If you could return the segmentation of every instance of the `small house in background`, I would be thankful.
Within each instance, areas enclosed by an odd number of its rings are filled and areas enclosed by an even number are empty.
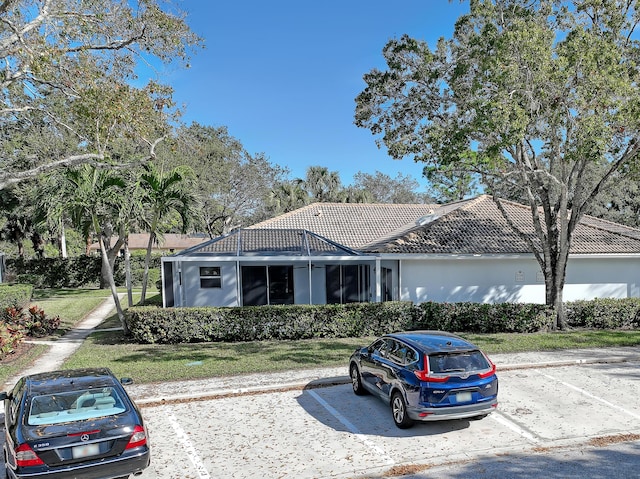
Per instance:
[[[491,303],[504,302],[545,303],[544,276],[527,243],[511,229],[491,197],[483,196],[443,205],[419,205],[316,203],[162,258],[163,306],[238,306],[264,304],[321,304],[397,300],[418,303],[430,301]],[[566,273],[564,296],[565,301],[584,299],[640,297],[640,230],[585,215],[574,232]],[[530,210],[526,205],[502,201],[511,221],[536,242]]]
[[[172,254],[192,247],[207,241],[211,238],[204,234],[176,234],[168,233],[161,236],[163,238],[157,238],[152,247],[152,252],[156,252]],[[133,233],[129,235],[128,243],[130,252],[139,251],[146,251],[148,245],[149,233]],[[99,252],[99,244],[96,242],[90,246],[90,252]],[[114,246],[118,238],[112,237],[111,241]]]

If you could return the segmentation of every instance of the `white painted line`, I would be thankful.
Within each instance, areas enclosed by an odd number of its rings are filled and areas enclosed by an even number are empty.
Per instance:
[[[372,441],[368,439],[365,435],[360,432],[358,428],[323,399],[313,390],[306,391],[323,407],[335,418],[342,424],[363,443],[368,447],[377,452],[386,464],[390,466],[395,464],[395,462],[383,449],[379,447]]]
[[[563,381],[550,375],[539,372],[542,376],[555,381],[564,386],[574,390],[592,399],[597,401],[634,418],[640,419],[640,415],[637,414],[631,411],[627,410],[622,407],[608,401],[602,398],[596,396],[583,389]]]
[[[175,432],[177,437],[185,450],[189,459],[196,469],[200,479],[211,479],[211,477],[206,469],[202,460],[199,456],[193,444],[175,416],[168,407],[164,407],[163,409],[167,418],[171,424]]]
[[[515,432],[527,440],[537,445],[540,441],[532,434],[528,432],[509,419],[498,412],[494,412],[488,416],[499,423]]]

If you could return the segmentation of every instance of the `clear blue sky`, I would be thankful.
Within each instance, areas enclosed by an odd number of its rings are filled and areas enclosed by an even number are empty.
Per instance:
[[[455,20],[468,10],[468,3],[444,0],[397,0],[392,2],[379,0],[237,0],[233,1],[185,0],[179,4],[188,14],[187,20],[192,29],[206,40],[206,48],[194,55],[191,69],[170,72],[161,79],[175,87],[175,100],[186,107],[185,121],[216,127],[227,126],[230,135],[238,139],[250,154],[265,153],[270,162],[291,169],[290,178],[303,177],[308,166],[325,166],[331,171],[338,171],[344,185],[352,184],[355,172],[375,173],[379,171],[394,177],[400,172],[425,183],[421,178],[422,167],[411,159],[393,160],[382,150],[378,149],[371,131],[354,126],[355,97],[364,89],[363,75],[374,67],[384,68],[382,50],[387,41],[405,34],[424,40],[433,48],[438,38],[451,36]]]

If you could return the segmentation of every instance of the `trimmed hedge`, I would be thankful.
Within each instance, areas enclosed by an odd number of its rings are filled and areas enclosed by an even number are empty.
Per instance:
[[[389,327],[400,329],[413,322],[413,307],[411,303],[389,302],[385,303],[353,303],[345,305],[331,305],[315,306],[303,305],[242,307],[236,308],[176,308],[134,307],[127,310],[127,324],[133,340],[142,343],[151,343],[228,342],[266,340],[284,340],[350,337],[378,335],[388,331]]]
[[[13,277],[17,282],[33,284],[37,289],[96,287],[100,285],[102,263],[100,256],[81,256],[72,258],[47,258],[26,260],[21,258],[6,260],[8,277]],[[144,256],[131,255],[132,283],[135,287],[141,285],[144,269]],[[153,254],[151,260],[149,275],[149,284],[153,285],[160,277],[161,254]],[[114,279],[117,286],[125,286],[125,267],[123,258],[117,257],[114,268]]]
[[[211,307],[189,308],[177,308],[137,307],[129,308],[126,314],[127,322],[133,340],[140,343],[152,343],[227,342],[377,336],[391,331],[410,330],[441,330],[453,332],[484,333],[530,333],[552,329],[555,319],[554,309],[540,304],[516,303],[482,304],[478,303],[443,303],[427,302],[415,305],[409,302],[386,302],[382,303],[353,303],[342,305],[299,305],[220,308]],[[624,299],[603,299],[566,303],[568,326],[573,328],[636,329],[640,327],[640,298]]]
[[[30,284],[0,284],[0,310],[2,311],[8,308],[24,308],[28,306],[31,301],[34,287]]]

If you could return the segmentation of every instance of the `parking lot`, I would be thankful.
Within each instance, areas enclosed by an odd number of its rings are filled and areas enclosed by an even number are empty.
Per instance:
[[[408,430],[396,429],[388,406],[371,396],[361,397],[354,396],[349,384],[259,393],[236,394],[205,400],[198,400],[143,407],[152,443],[152,465],[140,478],[328,478],[381,477],[390,472],[410,468],[468,461],[475,458],[591,446],[638,438],[640,427],[640,363],[635,361],[613,364],[590,364],[500,371],[499,407],[497,412],[480,421],[465,420],[419,424]]]

